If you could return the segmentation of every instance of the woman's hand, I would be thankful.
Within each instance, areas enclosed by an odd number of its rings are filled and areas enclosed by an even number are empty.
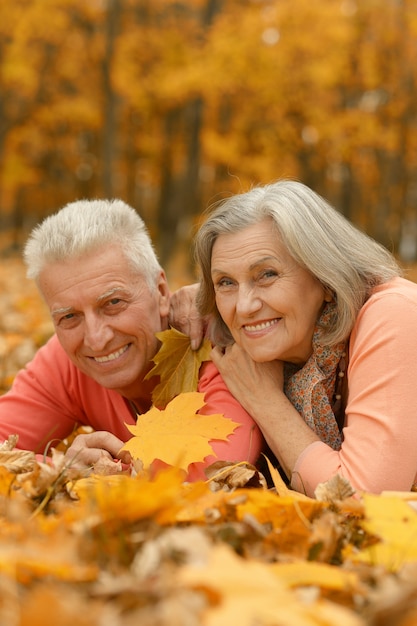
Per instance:
[[[114,474],[121,470],[117,460],[129,466],[131,460],[130,453],[126,451],[120,452],[125,443],[112,434],[106,431],[98,431],[91,433],[77,435],[65,454],[65,460],[68,466],[75,467],[78,469],[91,468],[98,463],[105,463],[107,468],[110,469],[112,462],[114,465]]]
[[[272,398],[278,394],[283,394],[283,362],[277,360],[261,363],[255,362],[237,343],[223,349],[216,347],[211,352],[212,359],[230,391],[249,413],[254,413],[259,401],[268,397]]]
[[[213,360],[231,393],[253,418],[260,428],[269,446],[279,461],[286,474],[290,477],[296,462],[303,450],[310,444],[320,439],[309,427],[285,395],[283,390],[284,378],[284,363],[278,360],[261,363],[256,362],[241,348],[235,344],[223,350],[217,347],[213,349],[211,355]]]
[[[207,324],[205,320],[201,318],[197,310],[196,303],[196,297],[198,290],[198,283],[193,285],[185,286],[179,289],[172,294],[170,302],[169,323],[170,325],[184,334],[190,337],[192,350],[197,350],[200,346],[207,328]]]

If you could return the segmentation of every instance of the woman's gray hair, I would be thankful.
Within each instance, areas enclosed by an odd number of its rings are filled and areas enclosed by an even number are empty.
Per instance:
[[[216,307],[214,287],[211,275],[211,259],[213,246],[219,235],[234,233],[266,219],[271,219],[277,235],[297,263],[310,272],[332,293],[337,306],[335,324],[323,330],[321,340],[323,344],[335,344],[348,338],[360,309],[368,298],[373,288],[402,273],[393,255],[384,247],[355,227],[319,195],[300,182],[288,180],[281,180],[231,197],[220,203],[201,226],[195,240],[195,257],[201,273],[197,304],[201,315],[209,315],[212,319],[212,338],[217,343],[225,345],[233,340]]]
[[[143,275],[150,288],[154,288],[161,268],[146,227],[142,219],[134,209],[120,199],[106,200],[81,200],[69,203],[56,213],[44,219],[32,232],[25,246],[23,254],[27,269],[27,276],[38,281],[40,273],[46,264],[65,261],[85,255],[108,246],[118,245],[133,270]]]

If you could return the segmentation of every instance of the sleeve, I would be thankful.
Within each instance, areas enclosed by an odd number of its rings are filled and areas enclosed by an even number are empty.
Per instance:
[[[392,292],[378,295],[363,306],[351,336],[349,350],[348,382],[349,388],[341,451],[335,451],[322,442],[316,442],[307,447],[300,456],[293,471],[292,487],[313,496],[318,483],[326,481],[337,473],[348,479],[355,490],[379,493],[384,490],[410,490],[416,477],[417,461],[416,449],[417,437],[417,342],[415,338],[417,323],[417,302],[399,293]]]
[[[44,346],[39,349],[34,358],[26,367],[18,373],[10,390],[0,397],[0,440],[6,440],[9,435],[18,434],[18,448],[32,450],[37,453],[43,453],[47,444],[52,441],[60,440],[68,436],[83,418],[82,414],[68,391],[71,387],[68,360],[54,335]]]
[[[198,390],[205,394],[205,405],[199,412],[206,415],[221,414],[240,424],[229,437],[227,441],[217,440],[210,442],[214,454],[206,458],[204,462],[192,464],[189,469],[188,480],[206,479],[204,468],[213,463],[220,460],[236,462],[243,461],[255,464],[263,448],[263,438],[260,430],[253,419],[243,408],[228,390],[216,367],[210,360],[201,366]]]

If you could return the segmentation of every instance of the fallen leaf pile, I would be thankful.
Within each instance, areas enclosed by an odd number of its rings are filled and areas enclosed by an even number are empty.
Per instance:
[[[86,476],[75,467],[67,466],[63,451],[51,449],[52,462],[40,462],[33,453],[16,450],[17,438],[12,436],[0,446],[0,623],[9,626],[74,626],[235,626],[417,626],[417,493],[386,493],[379,495],[353,492],[349,484],[337,477],[317,488],[315,500],[289,490],[268,461],[269,475],[264,476],[252,465],[219,462],[207,468],[207,481],[185,483],[182,467],[168,467],[151,476],[145,468],[133,474],[104,475],[97,466],[95,473]],[[179,418],[191,421],[193,415],[184,415],[182,406]],[[165,409],[167,419],[172,407],[170,401]],[[233,431],[229,424],[223,436]]]
[[[0,452],[0,623],[27,626],[45,623],[86,625],[197,626],[247,626],[316,625],[361,626],[366,624],[408,626],[417,623],[417,514],[403,494],[353,497],[333,501],[332,494],[339,493],[339,485],[322,485],[320,501],[287,490],[279,481],[270,489],[253,466],[217,463],[206,482],[184,483],[181,470],[166,468],[151,479],[145,471],[134,477],[123,473],[109,476],[95,474],[85,477],[65,465],[62,453],[54,451],[54,466],[38,462],[33,455],[15,450],[13,438]]]

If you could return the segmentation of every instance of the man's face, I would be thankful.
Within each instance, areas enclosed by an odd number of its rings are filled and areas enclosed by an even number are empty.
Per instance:
[[[107,246],[98,251],[66,262],[48,264],[42,270],[39,281],[40,290],[50,310],[59,341],[72,362],[82,371],[104,387],[112,389],[133,400],[143,396],[143,378],[152,365],[151,361],[160,345],[154,334],[167,328],[167,319],[169,308],[169,292],[165,274],[161,272],[152,291],[143,276],[132,270],[119,246]]]

